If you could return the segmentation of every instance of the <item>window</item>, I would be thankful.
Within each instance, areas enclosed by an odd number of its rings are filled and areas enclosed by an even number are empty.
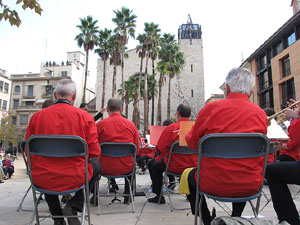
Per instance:
[[[7,83],[5,83],[4,90],[5,93],[8,93],[9,89],[9,84]]]
[[[4,82],[2,81],[0,81],[0,91],[3,92],[3,86]]]
[[[192,99],[194,95],[193,93],[193,89],[191,89],[191,95]]]
[[[33,85],[28,85],[28,96],[33,96]]]
[[[16,116],[12,116],[12,124],[15,125],[16,125],[17,119],[17,117]]]
[[[289,56],[283,59],[282,60],[282,77],[285,77],[291,74],[290,63],[290,61]]]
[[[26,101],[25,104],[25,106],[33,106],[34,104],[34,102],[32,101]]]
[[[0,110],[2,107],[2,99],[0,99]]]
[[[296,99],[295,93],[294,78],[293,78],[289,80],[288,80],[281,84],[282,94],[282,106],[281,104],[282,109],[287,107],[287,101],[291,98]]]
[[[267,59],[266,55],[264,55],[260,57],[259,60],[259,67],[260,65],[259,69],[261,70],[264,69],[267,65]]]
[[[2,110],[5,110],[6,112],[7,108],[7,101],[5,100],[3,100]]]
[[[19,99],[14,99],[13,102],[13,108],[18,108],[19,104]]]
[[[47,96],[52,95],[52,85],[46,85],[46,94]]]
[[[295,32],[291,34],[288,38],[288,46],[289,46],[295,42],[296,41],[296,37]]]
[[[67,77],[67,71],[61,71],[61,77]]]
[[[26,114],[21,114],[20,117],[20,125],[27,125],[28,123],[28,115]]]
[[[193,64],[191,64],[191,72],[193,72]]]
[[[263,74],[263,89],[265,89],[269,87],[269,84],[268,73],[266,70]]]
[[[274,51],[275,49],[275,55],[279,54],[283,49],[282,42],[281,42],[276,45]]]
[[[260,107],[263,108],[272,108],[274,107],[273,100],[273,89],[270,90],[265,92],[260,95]]]
[[[20,86],[18,84],[16,87],[15,85],[14,92],[16,94],[20,94]]]

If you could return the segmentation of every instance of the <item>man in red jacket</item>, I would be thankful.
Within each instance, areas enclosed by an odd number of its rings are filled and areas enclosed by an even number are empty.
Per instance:
[[[300,225],[300,223],[298,211],[293,201],[293,199],[289,190],[288,184],[295,184],[300,185],[300,161],[288,161],[284,162],[276,162],[268,164],[265,177],[268,181],[273,204],[275,210],[279,220],[279,222],[286,221],[290,224],[295,225]],[[291,121],[289,128],[289,135],[292,142],[296,147],[300,147],[300,118],[299,111],[300,113],[299,106],[295,111],[291,110],[287,110],[285,114],[286,118]]]
[[[100,144],[104,142],[123,142],[134,143],[137,148],[137,155],[139,152],[139,137],[137,129],[133,123],[125,118],[121,115],[122,109],[122,104],[120,100],[115,98],[112,98],[108,100],[106,111],[107,110],[109,117],[101,121],[96,124]],[[134,159],[130,156],[123,157],[119,159],[105,156],[101,156],[100,161],[103,173],[113,175],[127,174],[131,172],[134,164]],[[125,178],[125,189],[124,193],[127,194],[129,193],[129,185]],[[128,203],[128,195],[124,199],[124,203]]]
[[[199,113],[195,124],[190,132],[186,137],[187,144],[192,149],[197,150],[197,145],[202,136],[213,133],[259,133],[266,134],[268,123],[266,114],[261,108],[249,101],[253,89],[255,84],[255,77],[249,70],[242,68],[235,68],[230,71],[225,79],[227,97],[222,100],[213,102],[206,104]],[[233,197],[244,196],[250,193],[256,192],[261,185],[263,181],[260,177],[263,169],[263,159],[251,158],[243,159],[236,161],[233,159],[215,159],[203,158],[201,161],[201,167],[202,171],[200,181],[200,186],[202,191],[215,195]],[[190,172],[188,179],[191,194],[188,196],[191,206],[193,214],[195,210],[196,187],[197,171],[195,169]],[[241,216],[246,203],[233,203],[232,216]],[[202,210],[203,220],[204,224],[210,224],[212,218],[204,200]],[[240,172],[240,176],[233,175],[232,173],[228,172],[227,176],[220,177],[219,172],[221,168],[228,168]],[[224,183],[222,187],[215,185],[221,182]],[[238,192],[241,185],[245,188]],[[240,185],[231,185],[232,183],[239,183]]]
[[[163,172],[165,171],[168,159],[171,146],[174,142],[179,140],[180,122],[183,121],[190,121],[191,112],[191,108],[187,105],[181,103],[177,108],[176,116],[177,118],[177,122],[170,125],[163,131],[157,143],[156,150],[161,153],[156,157],[154,162],[149,167],[150,176],[152,181],[152,190],[156,195],[156,196],[148,199],[148,202],[158,203],[159,197],[161,191],[163,176]],[[197,166],[197,155],[179,155],[181,156],[174,155],[170,164],[168,170],[177,174],[181,174],[186,168],[193,167]],[[165,204],[165,200],[163,196],[162,196],[159,204]]]
[[[60,135],[74,135],[79,136],[85,140],[88,146],[88,159],[99,158],[101,152],[98,140],[97,132],[94,119],[90,114],[80,109],[73,106],[76,96],[76,85],[71,79],[63,79],[58,81],[55,90],[54,95],[57,100],[55,104],[39,111],[33,115],[27,128],[26,139],[35,134]],[[60,191],[79,188],[85,183],[85,173],[84,158],[80,157],[62,158],[58,158],[52,159],[48,157],[38,156],[33,156],[31,162],[36,169],[32,171],[32,178],[37,186],[41,188],[46,188],[47,190]],[[78,211],[82,211],[84,197],[82,190],[77,192],[69,202],[64,210],[64,215],[76,215]],[[58,196],[45,194],[45,198],[48,204],[50,211],[53,216],[58,216],[63,215]],[[98,160],[89,160],[88,170],[88,174],[90,182],[90,187],[93,188],[95,180],[100,172],[100,165]],[[65,224],[64,218],[58,218],[53,220],[55,225]],[[68,218],[68,224],[80,224],[78,218]],[[62,180],[61,174],[67,175],[70,178]]]

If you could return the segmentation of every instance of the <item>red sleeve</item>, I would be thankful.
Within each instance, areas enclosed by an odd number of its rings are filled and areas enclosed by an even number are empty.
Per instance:
[[[300,119],[293,119],[293,120],[290,125],[289,128],[289,135],[291,139],[296,146],[300,147]]]
[[[135,126],[134,124],[134,144],[136,145],[137,149],[137,155],[141,154],[140,153],[140,146],[139,135],[136,127]]]
[[[86,139],[86,142],[88,146],[89,156],[89,158],[99,158],[101,153],[100,144],[99,146],[97,130],[94,120],[92,116],[90,116],[87,121],[88,125],[87,123]]]
[[[201,138],[205,133],[206,127],[208,127],[207,122],[209,119],[211,114],[209,105],[206,105],[199,113],[196,121],[190,132],[186,135],[186,141],[189,147],[190,148],[196,150],[197,150],[197,146],[199,141]]]
[[[290,151],[294,150],[294,149],[298,147],[294,145],[296,144],[292,143],[294,142],[290,140],[290,141],[287,142],[287,150]]]

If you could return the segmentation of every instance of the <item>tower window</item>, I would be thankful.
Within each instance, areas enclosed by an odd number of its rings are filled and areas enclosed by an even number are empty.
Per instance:
[[[192,99],[194,95],[193,93],[193,89],[191,89],[191,95]]]
[[[193,64],[191,64],[191,72],[193,72]]]

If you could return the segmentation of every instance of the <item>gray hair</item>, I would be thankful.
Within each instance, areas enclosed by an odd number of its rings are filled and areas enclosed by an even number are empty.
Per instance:
[[[120,112],[120,111],[122,104],[121,100],[116,98],[111,98],[110,100],[109,98],[107,105],[108,109],[112,112]]]
[[[243,93],[249,95],[253,89],[255,85],[255,78],[253,74],[250,70],[243,68],[233,68],[228,74],[225,80],[225,83],[230,87],[230,91],[234,93]]]
[[[63,97],[72,97],[76,92],[76,85],[74,81],[70,79],[62,79],[60,80],[59,80],[55,88],[55,91],[58,96]]]

